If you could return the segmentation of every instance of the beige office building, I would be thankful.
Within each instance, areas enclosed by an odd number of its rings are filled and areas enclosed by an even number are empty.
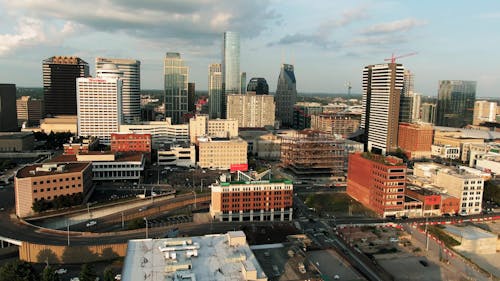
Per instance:
[[[237,119],[239,128],[274,126],[275,120],[275,106],[274,97],[269,95],[257,95],[253,92],[249,92],[245,95],[227,95],[227,119]]]
[[[193,117],[189,120],[189,129],[190,139],[191,143],[195,143],[198,137],[205,136],[216,138],[233,138],[238,136],[238,121],[234,119],[209,119],[208,115],[201,114]]]
[[[197,145],[199,157],[198,164],[199,168],[226,169],[230,169],[232,165],[247,164],[247,144],[242,138],[235,138],[227,140],[215,139],[208,137],[199,137]]]
[[[497,107],[497,103],[495,102],[483,101],[476,101],[474,105],[473,120],[473,125],[479,125],[484,122],[495,122],[496,118]]]
[[[23,126],[23,124],[27,126],[38,126],[43,116],[43,101],[35,99],[29,96],[23,96],[16,100],[16,104],[18,124],[19,127]]]
[[[49,117],[41,120],[40,127],[41,131],[48,134],[51,132],[58,133],[65,132],[69,132],[73,134],[77,134],[77,125],[78,121],[76,115],[57,115],[59,116]]]

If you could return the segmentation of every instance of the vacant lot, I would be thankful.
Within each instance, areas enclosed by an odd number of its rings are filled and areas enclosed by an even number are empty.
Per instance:
[[[370,210],[366,208],[346,194],[344,193],[325,193],[321,194],[300,195],[302,199],[308,207],[315,209],[317,213],[321,216],[329,215],[342,216],[350,215],[355,216],[375,216],[375,214]]]

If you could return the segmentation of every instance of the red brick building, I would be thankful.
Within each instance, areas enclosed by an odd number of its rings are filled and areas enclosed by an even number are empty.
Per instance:
[[[432,125],[426,124],[399,123],[398,140],[398,147],[404,150],[409,158],[417,158],[430,157],[431,153],[431,146],[433,143],[433,129]]]
[[[380,155],[368,153],[354,153],[349,156],[348,167],[347,193],[356,200],[383,217],[395,215],[400,216],[404,214],[405,191],[406,183],[406,166],[400,158],[390,156],[386,157]]]
[[[447,195],[443,194],[441,202],[441,213],[444,214],[456,214],[459,212],[460,208],[460,199],[456,197],[449,195]]]
[[[151,150],[151,134],[124,133],[111,133],[111,151],[116,152],[142,152],[146,153],[150,156]]]
[[[418,200],[422,202],[423,204],[422,208],[423,216],[436,216],[441,215],[441,194],[428,189],[415,186],[409,184],[406,188],[406,195],[410,197]]]

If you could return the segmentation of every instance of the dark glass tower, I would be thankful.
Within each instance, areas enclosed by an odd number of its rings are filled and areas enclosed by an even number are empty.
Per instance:
[[[183,120],[183,115],[188,112],[188,67],[184,65],[184,62],[181,58],[180,53],[175,53],[167,52],[164,61],[164,80],[165,98],[164,102],[165,108],[165,117],[170,117],[173,124],[180,124]]]
[[[436,108],[436,126],[442,126],[460,128],[473,123],[473,114],[476,92],[476,81],[450,80],[439,81],[438,101]]]
[[[269,88],[267,82],[264,78],[251,78],[248,84],[247,89],[247,93],[249,92],[253,92],[257,95],[268,95],[269,93]]]
[[[194,112],[196,108],[195,105],[196,102],[195,97],[196,99],[195,92],[195,83],[193,82],[189,82],[188,85],[188,111],[190,112]]]
[[[280,121],[282,126],[287,127],[291,127],[294,121],[294,111],[293,109],[297,98],[296,81],[294,73],[294,66],[290,64],[282,64],[280,74],[278,80],[277,88],[275,96],[276,108],[276,119]]]
[[[17,117],[16,104],[16,88],[15,84],[0,84],[0,132],[7,132],[18,131]]]
[[[77,57],[55,56],[43,61],[43,76],[44,98],[45,114],[53,116],[56,115],[77,115],[76,84],[76,77],[89,77],[89,68],[88,63]]]

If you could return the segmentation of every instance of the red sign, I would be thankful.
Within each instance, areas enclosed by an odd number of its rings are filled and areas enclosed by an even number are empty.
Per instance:
[[[230,172],[239,171],[247,171],[248,169],[248,164],[231,164],[230,167]]]

